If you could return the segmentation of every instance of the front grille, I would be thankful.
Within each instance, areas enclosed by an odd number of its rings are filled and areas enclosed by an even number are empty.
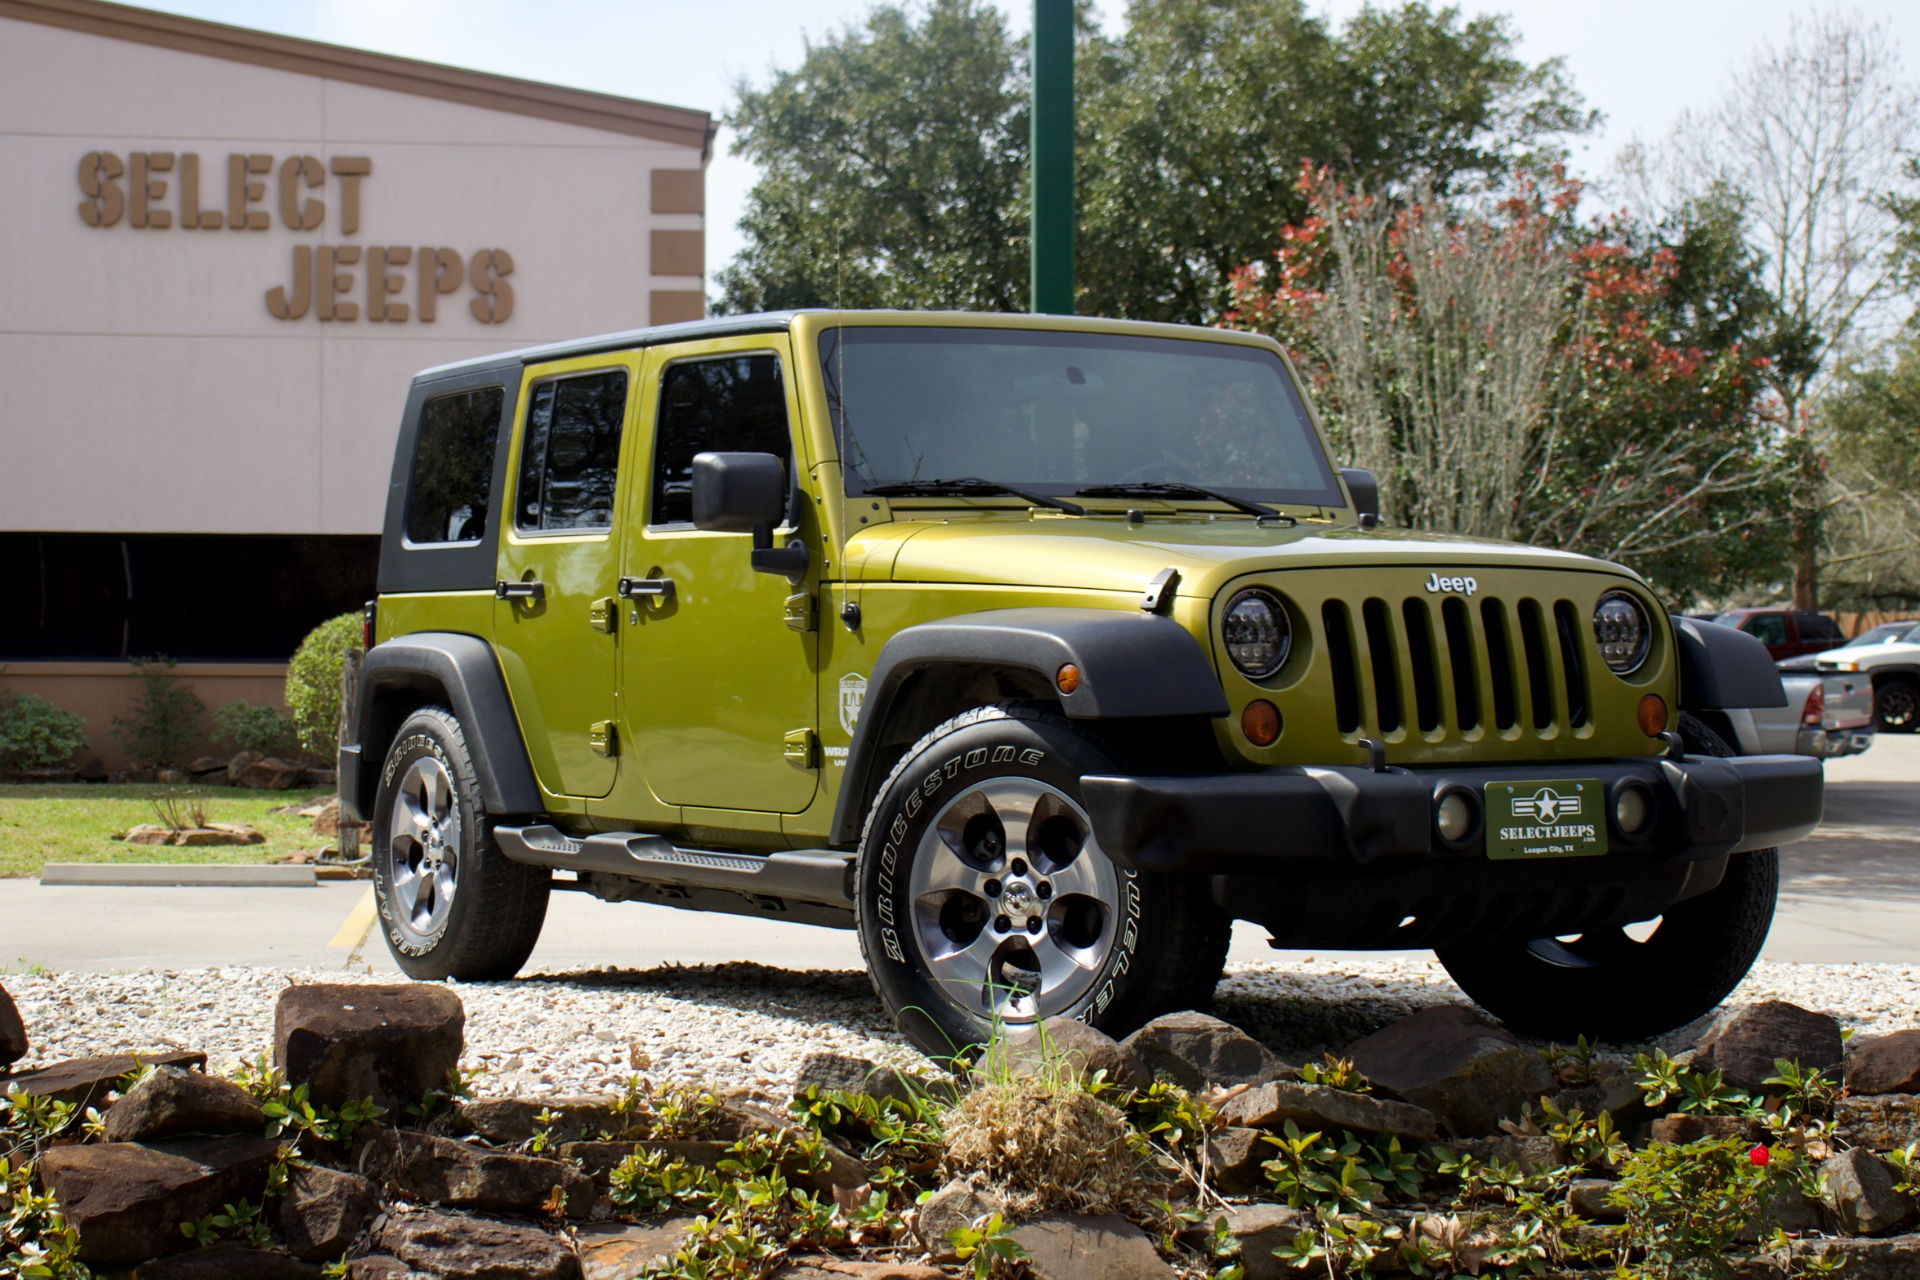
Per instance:
[[[1484,725],[1505,737],[1552,738],[1588,725],[1590,701],[1578,611],[1571,600],[1481,598],[1475,607],[1460,597],[1409,596],[1397,602],[1381,597],[1325,600],[1320,621],[1331,674],[1337,728],[1348,738],[1370,737],[1393,742],[1416,735],[1428,741],[1477,736]]]

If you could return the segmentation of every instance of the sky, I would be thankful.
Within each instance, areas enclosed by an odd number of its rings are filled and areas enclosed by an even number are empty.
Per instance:
[[[859,21],[873,0],[544,0],[539,6],[512,0],[151,0],[143,7],[387,53],[724,114],[739,82],[766,83],[772,69],[797,66],[807,45]],[[1530,62],[1562,57],[1575,86],[1605,117],[1599,130],[1575,148],[1573,169],[1582,178],[1605,178],[1619,149],[1636,138],[1653,141],[1667,134],[1684,110],[1710,108],[1761,39],[1782,40],[1794,16],[1815,11],[1805,0],[1454,0],[1464,12],[1507,14],[1520,36],[1520,54]],[[753,165],[729,154],[730,132],[722,128],[708,175],[708,279],[742,247],[737,223],[754,179]],[[1864,0],[1835,7],[1890,24],[1911,76],[1920,75],[1920,5],[1911,0]],[[1312,9],[1338,23],[1362,9],[1363,0],[1310,0]],[[1031,0],[995,0],[1019,33],[1031,26]],[[1095,9],[1110,32],[1121,30],[1124,0],[1096,0]]]

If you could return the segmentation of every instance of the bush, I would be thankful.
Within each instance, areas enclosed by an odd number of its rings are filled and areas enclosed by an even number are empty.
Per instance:
[[[277,707],[251,704],[243,700],[234,700],[218,708],[213,715],[213,728],[220,741],[231,741],[239,750],[256,752],[268,756],[277,756],[292,751],[299,741],[292,717]]]
[[[172,673],[176,661],[164,654],[147,659],[132,658],[131,663],[142,684],[140,691],[129,704],[126,715],[113,717],[114,732],[137,763],[155,768],[178,765],[200,736],[201,719],[207,709],[203,700]]]
[[[73,756],[87,745],[82,716],[58,707],[34,695],[22,695],[0,710],[0,768],[9,771],[56,768],[68,764]]]
[[[356,612],[336,616],[312,630],[291,659],[287,678],[286,700],[301,747],[317,756],[330,760],[338,754],[342,673],[348,654],[362,650],[363,616]]]

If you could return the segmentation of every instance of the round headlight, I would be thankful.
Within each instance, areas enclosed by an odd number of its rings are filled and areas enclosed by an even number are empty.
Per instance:
[[[1290,649],[1291,631],[1286,610],[1278,598],[1266,590],[1256,588],[1241,591],[1230,600],[1225,613],[1223,629],[1226,650],[1235,667],[1249,678],[1260,679],[1272,675],[1284,662]]]
[[[1600,598],[1592,617],[1594,635],[1604,661],[1614,673],[1624,675],[1636,670],[1644,663],[1651,647],[1652,627],[1647,611],[1636,596],[1624,590],[1610,590]]]

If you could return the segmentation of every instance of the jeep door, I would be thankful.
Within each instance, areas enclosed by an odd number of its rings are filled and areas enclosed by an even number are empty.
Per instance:
[[[677,345],[652,352],[648,364],[648,399],[642,410],[651,446],[646,483],[634,485],[626,508],[629,533],[621,552],[622,574],[634,594],[623,621],[621,706],[651,798],[682,809],[789,814],[806,809],[817,789],[815,634],[811,628],[810,587],[750,568],[751,534],[701,531],[692,525],[691,464],[704,451],[766,452],[782,458],[792,479],[796,456],[806,463],[785,335],[753,335]],[[809,581],[819,572],[819,544],[811,505],[796,497],[789,513],[813,550]],[[724,826],[719,818],[686,813],[690,825]],[[794,532],[776,531],[777,544]]]
[[[526,369],[509,461],[496,590],[494,641],[497,654],[538,781],[557,811],[579,809],[564,799],[604,797],[614,784],[617,767],[616,698],[618,613],[615,598],[619,536],[615,520],[622,494],[622,451],[634,433],[629,427],[640,364],[638,357],[617,355],[558,361]]]

